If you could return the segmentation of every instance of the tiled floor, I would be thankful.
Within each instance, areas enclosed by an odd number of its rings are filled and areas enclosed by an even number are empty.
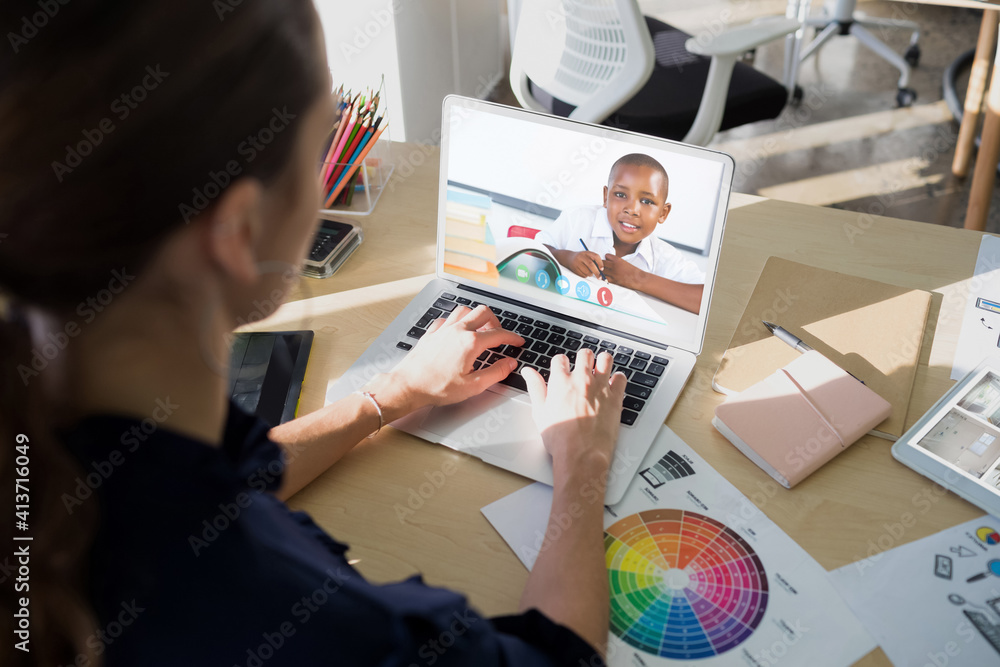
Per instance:
[[[720,133],[711,145],[734,155],[738,164],[735,191],[957,227],[963,223],[972,176],[960,182],[950,174],[958,126],[942,100],[942,76],[945,69],[960,54],[975,45],[982,13],[971,10],[887,1],[861,2],[857,8],[870,15],[915,20],[920,26],[921,61],[911,76],[911,86],[919,94],[911,109],[896,109],[897,71],[851,37],[836,37],[802,66],[798,80],[806,93],[802,105],[787,107],[779,118]],[[692,33],[745,22],[759,16],[784,14],[785,0],[638,0],[644,12]],[[758,49],[755,66],[780,80],[785,45],[780,40]],[[897,52],[904,53],[909,41],[909,32],[895,30],[875,33]],[[1000,193],[995,193],[986,230],[1000,234]],[[823,2],[815,1],[811,13],[820,14]],[[963,95],[966,78],[961,79],[959,88]]]

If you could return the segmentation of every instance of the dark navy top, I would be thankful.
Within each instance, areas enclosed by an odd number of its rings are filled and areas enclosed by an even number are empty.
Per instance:
[[[331,538],[303,512],[293,512],[270,492],[278,488],[282,466],[279,446],[267,438],[268,425],[231,404],[222,446],[217,448],[130,417],[90,415],[61,437],[83,466],[83,481],[97,493],[88,497],[84,487],[62,500],[70,510],[81,502],[99,502],[101,521],[92,552],[91,592],[98,618],[98,634],[89,640],[108,665],[217,665],[221,667],[274,667],[279,665],[452,666],[603,665],[588,644],[574,633],[534,610],[521,615],[487,619],[470,609],[464,596],[425,585],[419,577],[388,585],[369,584],[345,559],[346,546]]]

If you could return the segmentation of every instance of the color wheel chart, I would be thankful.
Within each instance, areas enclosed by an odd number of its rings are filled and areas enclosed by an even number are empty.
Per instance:
[[[701,514],[682,510],[659,509],[640,512],[621,519],[605,530],[605,545],[611,595],[611,632],[630,645],[655,656],[681,660],[708,658],[733,649],[751,636],[763,618],[768,603],[768,582],[760,558],[740,535],[723,524]]]

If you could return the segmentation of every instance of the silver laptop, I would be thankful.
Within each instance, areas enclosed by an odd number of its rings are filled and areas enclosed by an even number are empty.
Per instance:
[[[445,317],[457,306],[489,305],[504,328],[518,332],[526,341],[521,348],[505,346],[485,352],[476,362],[477,369],[508,355],[519,361],[518,371],[482,394],[457,405],[424,409],[394,423],[395,427],[538,481],[552,483],[551,462],[534,422],[520,369],[529,364],[547,377],[551,356],[564,352],[572,362],[583,347],[615,354],[615,365],[629,376],[618,444],[606,494],[607,504],[619,501],[689,377],[702,347],[734,172],[733,158],[715,151],[535,112],[450,95],[444,100],[437,227],[436,275],[340,379],[328,385],[327,404],[361,387],[369,378],[406,356],[435,318]],[[623,260],[642,272],[635,290],[563,265],[570,252],[614,253],[614,242],[639,244]],[[664,189],[670,209],[662,219]],[[618,263],[619,275],[629,272]]]

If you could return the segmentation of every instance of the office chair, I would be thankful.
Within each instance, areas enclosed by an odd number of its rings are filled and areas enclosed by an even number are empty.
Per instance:
[[[870,17],[861,12],[855,11],[857,0],[828,0],[824,4],[823,15],[812,18],[808,17],[809,2],[799,3],[804,10],[799,17],[807,27],[822,28],[793,64],[792,74],[786,83],[794,85],[798,66],[812,55],[835,35],[850,35],[900,71],[896,99],[898,107],[910,107],[916,99],[916,91],[909,87],[910,67],[917,67],[920,58],[919,35],[919,25],[912,21]],[[889,29],[902,29],[911,31],[910,44],[902,57],[876,37],[868,28]]]
[[[719,130],[778,116],[791,95],[781,83],[737,60],[748,51],[802,28],[797,19],[776,18],[695,38],[663,22],[642,15],[635,0],[531,0],[521,5],[512,55],[510,83],[521,107],[705,146]]]

